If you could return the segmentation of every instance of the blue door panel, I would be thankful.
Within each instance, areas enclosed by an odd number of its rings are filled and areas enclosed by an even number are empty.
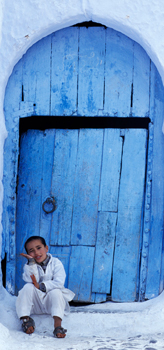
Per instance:
[[[46,37],[48,38],[43,38],[42,41],[38,41],[37,43],[28,50],[28,55],[22,57],[23,63],[22,86],[22,95],[23,93],[22,99],[24,103],[28,103],[33,105],[34,113],[38,115],[50,115],[50,95],[49,91],[50,85],[50,66],[51,44],[51,36]],[[35,54],[37,50],[37,55]]]
[[[91,289],[92,285],[92,274],[93,270],[94,252],[95,251],[94,247],[78,246],[72,246],[71,256],[70,258],[69,279],[68,288],[69,288],[74,291],[75,295],[74,300],[79,301],[91,301],[91,297],[92,291]]]
[[[93,275],[93,279],[92,290],[93,292],[110,294],[111,281],[112,275],[113,257],[114,253],[115,238],[116,228],[117,213],[105,212],[100,212],[98,222],[97,237],[95,253],[94,270]]]
[[[163,156],[164,142],[163,133],[161,132],[163,125],[162,119],[159,129],[157,121],[154,124],[154,136],[153,134],[154,141],[153,154],[151,166],[152,174],[152,180],[151,184],[152,188],[151,227],[150,240],[149,245],[148,262],[147,281],[145,297],[149,299],[149,298],[153,298],[159,295],[159,291],[161,292],[163,289],[163,277],[161,269],[164,269],[164,251],[163,229],[164,225],[163,221],[164,217],[162,209],[164,205],[164,185],[162,181],[163,177],[164,162],[164,158],[159,158],[161,153]],[[164,111],[164,106],[162,102],[163,96],[163,83],[159,75],[156,71],[152,70],[154,74],[154,78],[156,86],[156,90],[155,103],[156,112],[155,116],[163,115]],[[163,258],[162,260],[159,257]],[[153,85],[152,88],[153,91]]]
[[[106,300],[106,294],[110,294],[112,281],[112,300],[133,300],[136,296],[139,250],[141,211],[143,202],[145,167],[146,141],[146,130],[126,130],[124,140],[120,135],[120,130],[106,129],[91,129],[69,130],[54,129],[42,131],[30,130],[22,136],[19,169],[19,179],[17,205],[17,229],[21,235],[21,239],[17,240],[17,252],[23,251],[24,242],[31,235],[42,235],[50,246],[50,252],[61,259],[65,267],[67,274],[66,284],[76,292],[75,300],[98,302]],[[55,197],[56,209],[53,213],[45,213],[41,204],[49,197]],[[22,258],[17,255],[17,274],[20,276],[24,262]],[[122,289],[125,284],[132,285],[133,291],[132,296]],[[127,265],[130,250],[133,256],[133,264]],[[17,283],[17,291],[24,285],[19,277]]]
[[[135,301],[136,297],[137,275],[137,269],[139,261],[140,236],[141,226],[141,218],[144,193],[145,171],[146,148],[147,140],[147,130],[135,130],[131,129],[126,131],[125,136],[123,153],[122,166],[118,210],[118,217],[116,233],[116,238],[114,259],[113,272],[112,295],[112,300],[127,301]]]
[[[24,244],[28,237],[32,235],[40,235],[40,222],[41,200],[41,183],[42,165],[43,143],[43,131],[34,130],[30,130],[25,134],[21,137],[20,154],[20,158],[18,180],[17,212],[16,228],[19,233],[16,244],[17,248],[17,260],[16,283],[16,287],[18,291],[23,285],[22,279],[20,277],[22,272],[22,268],[25,262],[24,258],[20,257],[20,253],[23,252]]]
[[[60,115],[76,115],[77,111],[77,102],[78,70],[78,35],[79,31],[78,28],[68,28],[61,31],[55,32],[52,36],[52,45],[51,68],[51,114],[59,116]]]
[[[57,208],[52,215],[51,236],[50,240],[50,244],[55,245],[70,245],[71,235],[72,218],[73,204],[73,195],[75,179],[76,160],[77,156],[78,138],[78,130],[56,130],[55,142],[54,149],[54,159],[52,171],[51,190],[52,195],[55,197],[56,203]]]
[[[102,164],[101,181],[100,192],[99,207],[99,211],[106,211],[117,212],[118,208],[118,201],[119,187],[120,175],[121,163],[122,151],[123,139],[120,135],[120,129],[104,129],[104,140],[103,149]]]
[[[132,115],[135,116],[143,116],[141,117],[149,116],[149,110],[150,106],[149,105],[150,83],[150,59],[146,53],[136,42],[133,43],[134,47],[134,65],[133,80],[132,101]],[[142,84],[141,82],[142,79]]]
[[[79,65],[78,88],[78,113],[83,116],[93,116],[97,115],[98,111],[103,110],[104,98],[104,80],[105,58],[105,28],[90,28],[81,27],[79,30]],[[99,33],[100,42],[97,46],[97,33]]]
[[[111,29],[106,31],[106,51],[105,78],[105,94],[104,111],[106,115],[111,116],[126,117],[130,114],[131,110],[131,105],[130,101],[133,77],[133,41],[128,38],[121,33],[119,33]]]
[[[71,244],[74,245],[95,245],[96,235],[97,221],[97,217],[99,194],[100,178],[102,155],[103,133],[103,129],[81,129],[79,135],[78,155],[77,158],[76,175],[74,188],[73,209],[72,225]]]
[[[95,294],[95,298],[94,298],[93,302],[98,303],[105,302],[107,300],[107,296],[105,292],[104,294],[102,293],[93,293]]]
[[[49,240],[51,229],[52,216],[51,214],[47,214],[42,208],[43,203],[45,202],[47,198],[51,198],[52,196],[51,186],[52,178],[52,173],[54,157],[55,134],[54,130],[49,129],[51,130],[45,130],[43,133],[43,143],[42,164],[42,169],[40,175],[38,172],[38,176],[41,176],[41,196],[40,200],[41,204],[40,219],[40,236],[44,237],[47,243]],[[47,208],[48,210],[52,208]]]

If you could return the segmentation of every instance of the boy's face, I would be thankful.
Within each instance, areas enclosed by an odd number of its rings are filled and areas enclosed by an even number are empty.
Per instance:
[[[35,239],[37,240],[33,240],[28,243],[27,242],[26,248],[29,255],[35,259],[37,263],[39,263],[43,262],[46,258],[48,250],[48,246],[47,245],[45,246],[43,245],[40,239]]]

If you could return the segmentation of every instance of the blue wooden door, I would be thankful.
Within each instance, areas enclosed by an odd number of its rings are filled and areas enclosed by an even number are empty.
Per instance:
[[[123,301],[136,300],[139,274],[141,227],[144,191],[147,133],[145,129],[126,129],[123,135],[120,129],[83,129],[75,130],[51,129],[46,131],[29,130],[22,136],[20,146],[19,178],[17,202],[17,277],[16,285],[18,290],[23,286],[20,277],[24,261],[19,255],[27,238],[32,235],[40,235],[45,238],[50,248],[50,252],[61,259],[65,267],[67,275],[66,285],[76,293],[75,300],[80,301],[101,301],[106,300],[107,295],[111,295],[112,300]],[[47,198],[54,198],[56,205],[56,210],[52,213],[45,212],[43,204]]]

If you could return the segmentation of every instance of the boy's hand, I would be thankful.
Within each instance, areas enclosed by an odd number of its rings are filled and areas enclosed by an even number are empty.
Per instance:
[[[37,289],[39,289],[39,284],[36,280],[35,275],[31,275],[30,278],[31,276],[32,282]]]
[[[20,255],[28,259],[31,259],[33,257],[27,254],[21,253]]]

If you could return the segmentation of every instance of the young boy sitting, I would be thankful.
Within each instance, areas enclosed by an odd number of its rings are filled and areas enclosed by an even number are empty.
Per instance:
[[[22,320],[22,328],[25,333],[30,334],[34,332],[35,326],[34,320],[29,316],[32,314],[51,314],[54,319],[54,336],[58,338],[65,338],[67,330],[61,327],[62,317],[69,312],[69,306],[68,301],[72,300],[75,294],[68,289],[64,288],[64,284],[66,275],[63,265],[59,259],[52,257],[52,255],[48,253],[48,247],[44,239],[39,236],[32,236],[26,241],[24,246],[27,254],[21,253],[22,256],[28,259],[28,260],[24,267],[23,278],[26,283],[19,293],[16,303],[16,309],[18,317]]]

